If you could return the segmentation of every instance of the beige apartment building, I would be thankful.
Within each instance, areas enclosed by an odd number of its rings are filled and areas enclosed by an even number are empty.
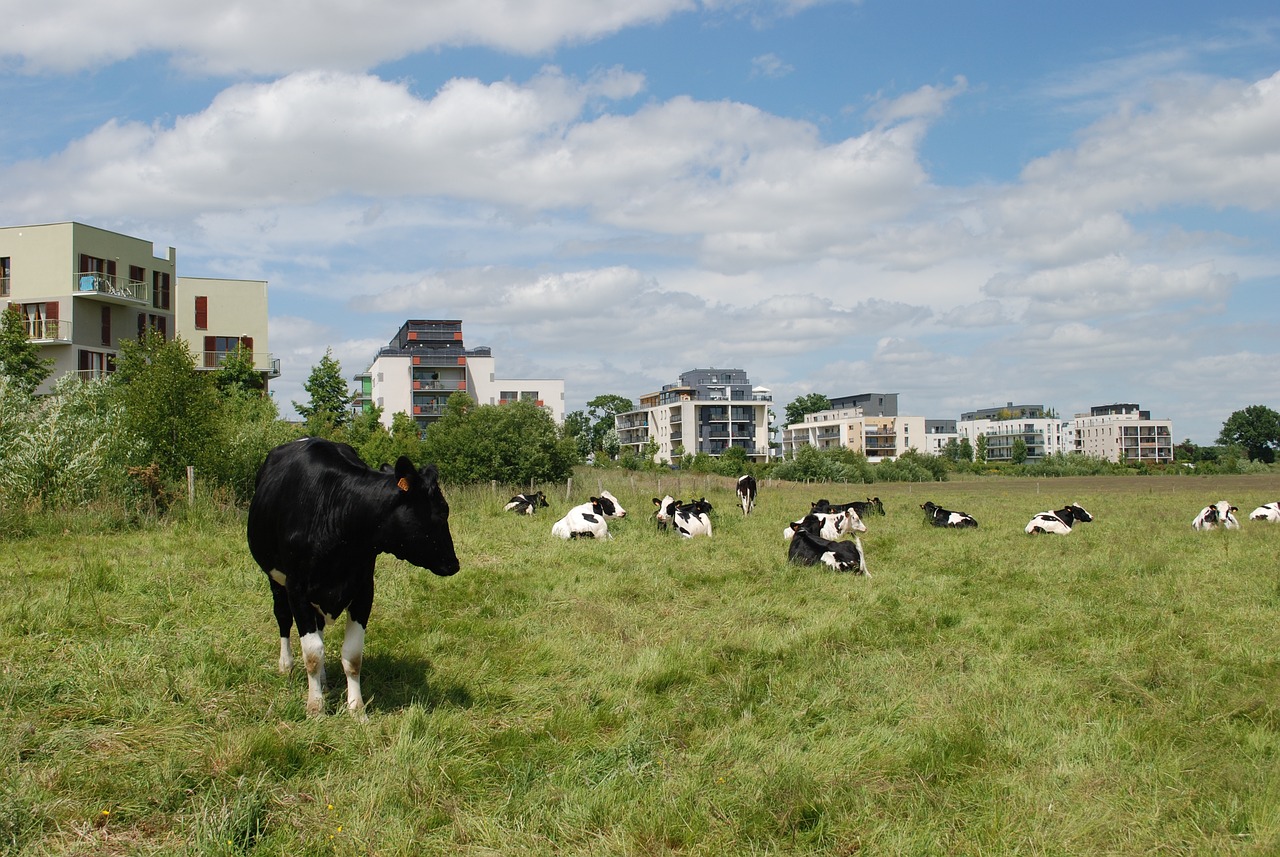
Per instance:
[[[1074,452],[1115,462],[1129,461],[1156,464],[1171,464],[1174,459],[1171,419],[1152,419],[1150,413],[1132,402],[1092,406],[1089,412],[1075,414],[1072,424]]]
[[[924,417],[898,415],[898,393],[865,393],[831,399],[832,408],[806,414],[801,422],[787,425],[781,430],[781,451],[783,457],[790,458],[800,447],[809,446],[817,449],[844,448],[863,453],[871,463],[895,459],[910,449],[937,454],[947,439],[955,437],[955,422],[943,420],[929,420]]]
[[[642,456],[651,443],[656,444],[653,461],[674,461],[679,455],[703,453],[718,457],[732,447],[743,448],[749,460],[764,461],[769,457],[769,409],[772,403],[771,390],[753,385],[743,369],[691,369],[681,374],[678,383],[665,385],[661,390],[641,395],[638,409],[615,415],[615,426],[621,446]]]
[[[279,377],[279,364],[269,356],[267,336],[266,283],[261,281],[201,280],[177,277],[176,250],[170,246],[164,256],[156,256],[152,242],[80,223],[66,222],[0,228],[0,300],[20,310],[29,339],[40,346],[42,357],[53,360],[51,373],[41,391],[69,372],[92,378],[113,372],[121,343],[152,329],[168,339],[180,334],[195,354],[199,368],[217,369],[219,352],[232,351],[231,338],[253,351],[254,364],[266,379]]]

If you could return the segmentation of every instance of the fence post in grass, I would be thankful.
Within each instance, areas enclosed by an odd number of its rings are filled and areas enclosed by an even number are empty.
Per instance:
[[[496,496],[497,492],[497,480],[491,480],[491,494]]]
[[[195,489],[194,474],[195,470],[194,466],[187,465],[186,469],[188,496],[189,505],[194,505]]]
[[[570,476],[567,480],[566,493],[566,502],[571,498],[572,492],[573,478]]]

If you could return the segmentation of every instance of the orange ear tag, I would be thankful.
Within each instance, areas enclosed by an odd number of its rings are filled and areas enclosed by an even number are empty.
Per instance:
[[[407,492],[409,489],[409,484],[407,478],[403,477],[398,480],[397,485],[400,490]]]

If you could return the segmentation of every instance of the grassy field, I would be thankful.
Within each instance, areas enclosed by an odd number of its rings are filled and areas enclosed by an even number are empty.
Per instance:
[[[301,670],[281,677],[267,582],[248,556],[239,513],[199,510],[182,519],[119,532],[74,525],[4,542],[0,569],[0,854],[384,855],[633,854],[1259,855],[1280,853],[1280,526],[1245,521],[1240,532],[1193,533],[1189,522],[1204,504],[1226,497],[1243,511],[1280,498],[1280,476],[968,481],[928,485],[820,486],[762,484],[758,510],[744,521],[726,478],[581,472],[574,503],[603,485],[631,511],[610,542],[557,542],[548,530],[568,505],[564,487],[548,489],[552,506],[530,520],[499,511],[510,491],[475,488],[448,492],[462,572],[446,580],[383,556],[363,671],[369,723],[343,714],[339,628],[328,633],[329,717],[307,719]],[[836,502],[880,495],[888,515],[867,520],[868,578],[788,565],[781,529],[821,496]],[[650,497],[670,492],[715,503],[714,538],[686,541],[653,529]],[[1067,537],[1023,535],[1032,514],[1075,501],[1097,517]],[[918,508],[926,499],[976,516],[979,531],[930,529]]]

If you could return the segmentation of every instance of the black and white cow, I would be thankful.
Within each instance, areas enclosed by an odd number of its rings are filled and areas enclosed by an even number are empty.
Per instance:
[[[853,541],[836,541],[823,538],[820,534],[823,524],[814,514],[790,525],[793,533],[788,550],[788,561],[798,564],[807,565],[823,564],[837,571],[848,571],[869,576],[862,544],[855,534]]]
[[[1025,532],[1029,534],[1038,533],[1048,533],[1064,535],[1069,534],[1076,523],[1090,522],[1094,519],[1086,510],[1077,504],[1070,504],[1059,510],[1042,512],[1033,517],[1026,527]]]
[[[750,475],[743,475],[738,478],[736,485],[736,490],[744,515],[749,515],[754,506],[757,492],[757,484],[755,478]]]
[[[936,527],[967,528],[977,528],[978,524],[974,518],[966,513],[949,510],[938,506],[930,501],[919,506],[925,513],[927,521]]]
[[[400,457],[389,473],[370,469],[349,445],[308,437],[272,449],[257,473],[255,491],[248,513],[247,536],[250,552],[269,579],[280,636],[279,670],[288,672],[294,663],[290,645],[291,627],[296,623],[308,681],[307,714],[322,713],[325,682],[323,629],[346,611],[348,618],[340,656],[347,681],[347,709],[363,718],[360,678],[364,641],[372,605],[375,562],[379,553],[388,553],[445,577],[460,570],[448,524],[449,508],[440,488],[434,465],[418,470],[407,457]]]
[[[1239,529],[1240,525],[1234,514],[1239,509],[1224,499],[1201,510],[1193,520],[1192,527],[1196,530],[1208,530],[1215,529],[1220,525],[1225,529]]]
[[[872,498],[868,497],[863,501],[854,501],[842,504],[833,504],[823,498],[811,504],[811,513],[826,513],[841,512],[847,509],[853,509],[861,518],[871,514],[882,516],[886,515],[883,505],[879,497]]]
[[[868,531],[866,527],[859,516],[851,508],[838,513],[812,513],[800,521],[794,521],[784,529],[783,538],[788,540],[792,538],[796,527],[811,517],[819,521],[821,526],[819,536],[831,540],[835,540],[846,534]]]
[[[574,507],[552,527],[552,535],[564,539],[590,538],[601,539],[612,538],[607,526],[607,518],[624,518],[627,513],[613,495],[607,491],[601,491],[600,497],[591,497],[588,502]]]
[[[533,515],[537,508],[549,507],[543,492],[517,494],[504,506],[504,510],[526,515]]]
[[[652,498],[657,510],[654,516],[660,528],[664,530],[670,525],[683,536],[689,538],[699,535],[712,536],[712,529],[709,514],[713,509],[712,505],[704,498],[688,503],[673,499],[669,494],[662,499]]]
[[[1266,521],[1274,523],[1280,523],[1280,502],[1273,502],[1261,506],[1252,511],[1249,517],[1250,520]]]

